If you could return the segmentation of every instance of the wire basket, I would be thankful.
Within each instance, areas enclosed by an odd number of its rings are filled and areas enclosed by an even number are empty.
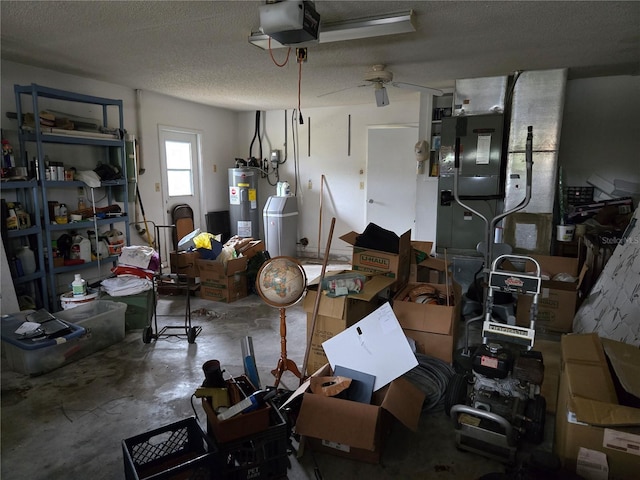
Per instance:
[[[215,444],[202,430],[196,420],[192,417],[145,433],[122,441],[122,445],[126,480],[141,480],[145,479],[162,480],[174,479],[207,480],[219,478],[216,473],[220,470],[217,466],[219,460]]]

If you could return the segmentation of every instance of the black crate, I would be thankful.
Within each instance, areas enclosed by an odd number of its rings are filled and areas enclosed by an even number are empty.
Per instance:
[[[593,202],[594,191],[594,187],[581,187],[566,187],[566,193],[567,203],[570,205],[579,205],[588,204]]]
[[[287,422],[275,406],[271,404],[271,425],[265,430],[227,443],[217,443],[220,465],[221,480],[271,480],[286,477],[290,463],[288,457],[289,433]]]
[[[218,458],[216,444],[202,430],[196,420],[192,417],[136,436],[122,441],[125,475],[126,480],[166,480],[170,479],[207,480],[218,479]]]

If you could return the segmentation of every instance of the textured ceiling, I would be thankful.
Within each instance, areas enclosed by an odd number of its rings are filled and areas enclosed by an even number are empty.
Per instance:
[[[309,48],[308,61],[302,65],[301,108],[374,102],[373,88],[355,88],[372,64],[386,64],[394,74],[394,80],[444,89],[453,88],[455,79],[504,75],[517,71],[569,67],[569,77],[640,73],[640,2],[581,1],[489,1],[315,1],[322,23],[414,10],[418,32],[370,39],[317,45]],[[1,1],[1,52],[4,59],[163,94],[200,103],[238,110],[294,109],[297,104],[298,70],[293,51],[289,64],[279,69],[267,52],[249,44],[248,35],[259,27],[258,1]],[[390,101],[416,97],[416,93],[389,87]],[[272,51],[279,64],[286,58],[286,48]],[[322,95],[354,86],[338,93]]]

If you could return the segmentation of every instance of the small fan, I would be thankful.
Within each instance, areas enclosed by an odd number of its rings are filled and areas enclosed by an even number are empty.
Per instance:
[[[363,79],[364,83],[353,87],[349,87],[336,91],[320,95],[319,97],[329,95],[353,88],[373,86],[377,105],[379,108],[390,104],[386,88],[388,84],[395,87],[425,93],[429,93],[435,96],[439,96],[443,95],[443,91],[423,86],[409,83],[393,81],[393,73],[385,69],[385,65],[379,64],[375,64],[370,70],[366,72]]]

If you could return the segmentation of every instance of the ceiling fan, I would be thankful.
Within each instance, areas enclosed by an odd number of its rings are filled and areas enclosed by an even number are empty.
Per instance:
[[[403,82],[393,82],[393,73],[385,68],[386,66],[381,64],[377,64],[372,66],[370,70],[365,73],[362,84],[352,87],[348,87],[340,90],[319,95],[319,97],[329,95],[353,88],[366,87],[373,87],[377,106],[382,107],[390,104],[386,88],[387,84],[399,88],[425,93],[429,93],[435,96],[439,96],[443,95],[443,91],[429,87]]]

